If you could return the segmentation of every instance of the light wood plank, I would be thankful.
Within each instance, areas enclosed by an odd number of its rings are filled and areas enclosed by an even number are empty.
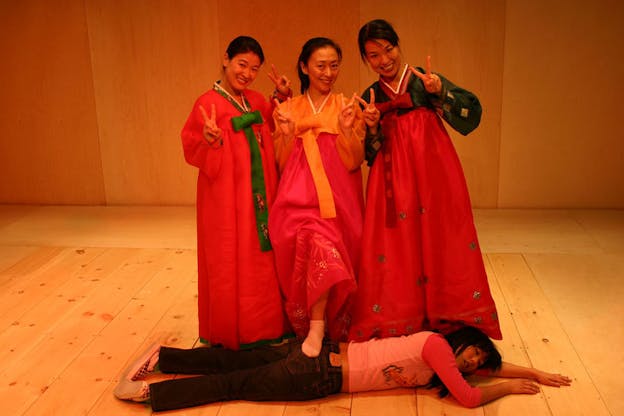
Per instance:
[[[285,402],[257,402],[259,403],[240,401],[236,401],[232,402],[227,402],[222,404],[218,416],[245,416],[249,415],[260,416],[282,416],[285,410],[286,404]]]
[[[62,250],[61,248],[47,247],[34,247],[34,250],[26,256],[1,272],[0,273],[0,287],[3,292],[7,290],[15,284],[15,279],[33,273],[47,263],[51,262]],[[2,305],[0,305],[0,310],[1,312]]]
[[[170,251],[163,254],[165,260],[151,280],[132,297],[126,306],[112,322],[88,345],[77,359],[61,375],[70,378],[64,388],[61,384],[53,397],[57,400],[44,400],[35,415],[47,415],[52,410],[67,409],[73,414],[84,413],[93,407],[96,397],[109,386],[105,383],[115,371],[115,366],[119,358],[123,364],[122,371],[148,345],[155,341],[162,343],[172,334],[163,332],[164,327],[158,327],[164,315],[184,293],[195,273],[195,253],[191,251]],[[71,405],[64,404],[63,390],[81,387],[80,386],[88,385],[90,393],[84,399],[72,401]],[[115,407],[130,403],[120,403],[110,394],[109,399],[116,402]],[[120,412],[109,410],[109,414],[116,414]],[[136,354],[127,354],[131,350],[136,350]],[[93,383],[94,378],[104,383]],[[112,367],[103,369],[104,364]],[[119,380],[120,374],[113,380]]]
[[[0,236],[0,244],[74,247],[78,246],[99,247],[175,248],[196,249],[196,239],[195,206],[173,207],[131,207],[77,206],[67,207],[45,206],[35,210],[6,226]]]
[[[11,382],[7,385],[0,385],[0,400],[11,402],[7,409],[9,414],[21,414],[46,391],[72,361],[84,350],[85,346],[95,338],[104,340],[106,347],[102,346],[97,355],[100,362],[93,361],[92,365],[97,368],[98,373],[92,373],[90,381],[111,379],[119,365],[119,360],[124,363],[128,358],[128,349],[141,343],[154,324],[145,321],[145,312],[155,308],[161,308],[168,298],[158,302],[146,302],[144,298],[152,290],[157,294],[165,294],[167,285],[171,283],[171,276],[167,276],[169,281],[162,283],[163,273],[159,273],[170,260],[172,251],[154,250],[142,250],[142,254],[124,265],[115,276],[122,277],[118,282],[107,287],[106,291],[97,292],[94,298],[82,305],[72,318],[60,323],[54,329],[45,339],[33,346],[30,352],[19,363],[13,362],[0,370],[0,377]],[[113,335],[105,336],[112,331]],[[157,288],[151,286],[152,281]]]
[[[31,309],[18,318],[7,328],[0,333],[0,362],[7,361],[19,362],[31,349],[54,331],[55,327],[76,315],[83,304],[91,299],[96,291],[108,284],[106,278],[138,250],[134,249],[109,249],[82,266],[80,271],[71,276],[68,280],[52,291],[44,298],[32,305]],[[82,312],[88,315],[92,312]]]
[[[496,303],[503,339],[495,342],[504,361],[525,366],[532,366],[529,358],[524,344],[514,319],[513,310],[507,302],[503,293],[495,271],[490,260],[490,254],[484,258],[490,288]],[[552,414],[543,392],[535,395],[510,395],[485,405],[484,412],[485,416],[506,415],[517,415],[548,416]],[[477,376],[470,379],[477,384],[490,384],[500,382],[504,380],[481,379]],[[524,299],[525,302],[533,302],[533,299]],[[530,279],[531,275],[525,278]]]
[[[6,226],[19,219],[27,214],[32,211],[38,208],[34,206],[22,205],[0,205],[0,234],[2,234],[2,229]]]
[[[37,247],[19,246],[2,246],[0,249],[0,282],[2,282],[2,276],[4,271],[19,263],[32,254],[37,251]]]
[[[604,252],[612,254],[620,254],[624,253],[624,210],[573,210],[570,214],[574,219],[578,221],[590,236],[594,239]]]
[[[550,302],[586,369],[612,414],[624,414],[624,398],[621,393],[621,376],[624,372],[624,361],[607,352],[620,350],[619,346],[624,345],[624,287],[621,280],[624,275],[624,257],[620,254],[584,254],[580,255],[552,254],[532,254],[525,257],[539,284]]]
[[[565,210],[478,210],[474,210],[475,224],[479,233],[479,239],[482,250],[486,253],[537,253],[542,252],[575,253],[602,252],[600,248],[595,241],[576,220]]]
[[[522,339],[532,365],[546,371],[563,373],[574,379],[572,387],[558,389],[545,387],[541,388],[554,415],[574,414],[610,415],[578,355],[571,344],[567,334],[561,327],[547,299],[534,278],[522,255],[507,255],[493,254],[489,256],[502,291]]]
[[[190,348],[194,346],[197,340],[197,303],[196,256],[195,251],[190,250],[182,252],[178,250],[172,272],[173,278],[181,280],[184,284],[179,294],[172,299],[173,303],[160,319],[155,318],[155,325],[146,336],[146,340],[138,348],[136,343],[130,347],[130,351],[135,351],[124,356],[124,351],[120,352],[120,360],[116,360],[115,376],[109,379],[108,386],[99,392],[100,397],[88,413],[92,416],[118,414],[125,411],[132,412],[127,414],[151,414],[151,409],[144,406],[117,400],[113,395],[113,390],[128,364],[153,341],[159,341],[165,345],[181,348]],[[153,374],[148,377],[149,383],[171,377],[158,374]],[[199,415],[208,416],[216,415],[216,412],[203,409]],[[198,409],[185,409],[183,414],[193,415]],[[104,344],[98,340],[98,348],[111,348]],[[110,331],[109,337],[114,337],[116,332]],[[221,404],[212,406],[218,410]]]
[[[373,392],[354,393],[352,401],[351,416],[377,416],[383,414],[388,415],[417,416],[416,394],[413,389],[395,389],[383,391]]]
[[[14,277],[3,286],[3,290],[0,294],[0,329],[19,322],[24,314],[68,281],[77,274],[93,259],[102,253],[103,249],[77,249],[71,248],[62,250],[58,255],[33,273]]]
[[[327,398],[303,402],[288,402],[283,416],[307,416],[312,415],[335,416],[346,416],[350,415],[352,398],[351,394],[344,393],[340,393]]]
[[[194,250],[143,249],[142,243],[172,247],[182,244],[174,228],[194,222],[194,211],[160,208],[154,210],[131,207],[84,209],[80,207],[33,207],[17,217],[12,209],[4,222],[0,208],[0,222],[13,231],[8,236],[0,231],[0,300],[0,319],[6,319],[0,330],[0,398],[3,402],[2,414],[29,415],[59,414],[120,415],[152,415],[150,407],[116,400],[111,393],[123,369],[151,340],[163,339],[166,344],[188,348],[197,344],[196,254]],[[546,211],[546,216],[535,211],[482,210],[488,226],[478,231],[493,252],[484,256],[493,296],[497,303],[504,340],[497,343],[505,360],[574,376],[573,387],[558,389],[543,386],[541,394],[508,396],[476,409],[461,408],[453,398],[437,399],[435,391],[423,389],[337,395],[323,400],[299,403],[219,403],[159,414],[206,416],[333,414],[477,415],[538,416],[619,414],[622,407],[619,377],[623,370],[618,355],[624,344],[624,335],[616,318],[623,315],[621,279],[624,269],[621,245],[623,211]],[[14,292],[25,287],[30,295],[17,304]],[[55,242],[52,235],[65,224],[73,224],[60,234],[62,238]],[[148,378],[153,382],[172,376],[155,373]],[[47,213],[52,231],[44,239]],[[494,382],[473,377],[468,380],[475,384]],[[59,247],[36,245],[49,242]],[[124,241],[124,229],[131,231]],[[27,229],[33,233],[29,242]],[[519,254],[505,253],[517,249]]]
[[[453,398],[449,396],[443,399],[439,398],[436,390],[432,390],[419,388],[417,391],[417,407],[418,415],[429,415],[452,416],[483,416],[484,412],[482,407],[472,408],[467,408],[462,406]]]

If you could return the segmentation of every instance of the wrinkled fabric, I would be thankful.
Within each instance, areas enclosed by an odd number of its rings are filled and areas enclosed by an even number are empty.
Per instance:
[[[199,169],[197,188],[198,311],[199,317],[199,336],[205,341],[234,349],[250,346],[258,342],[279,340],[289,331],[276,275],[273,251],[261,251],[255,213],[257,201],[252,197],[252,176],[249,144],[244,131],[234,132],[231,119],[243,114],[216,91],[212,90],[199,97],[182,131],[182,142],[186,161]],[[265,123],[252,125],[259,146],[266,192],[265,208],[270,212],[277,186],[277,174],[273,146],[267,121],[271,121],[271,107],[259,93],[248,90],[244,92],[253,110],[262,111]],[[213,103],[216,107],[216,122],[223,131],[223,145],[208,144],[202,134],[204,122],[199,108],[201,104],[209,115]]]
[[[428,99],[420,81],[413,76],[407,89],[416,105],[410,109],[401,108],[385,115],[381,122],[383,143],[375,157],[368,180],[366,210],[358,290],[349,338],[360,341],[375,337],[385,337],[415,333],[422,330],[435,329],[445,333],[464,325],[473,325],[495,339],[502,339],[495,305],[489,287],[473,219],[470,200],[462,168],[450,138],[434,105],[426,105]],[[471,93],[454,86],[442,78],[445,91],[454,91],[451,95],[459,113],[476,115],[481,110],[477,99]],[[390,100],[389,94],[374,83],[376,97],[381,101]],[[480,115],[472,126],[462,125],[465,132],[477,125]],[[460,103],[475,103],[469,110],[462,108]]]
[[[269,231],[275,252],[278,276],[285,300],[285,307],[290,322],[297,336],[304,337],[308,332],[311,306],[326,292],[330,289],[326,311],[327,330],[332,340],[345,339],[349,318],[348,311],[351,296],[356,287],[355,277],[360,258],[361,231],[363,220],[363,196],[361,172],[359,166],[363,159],[363,141],[364,130],[360,124],[360,135],[351,138],[358,141],[356,169],[347,167],[338,149],[338,134],[327,132],[323,130],[335,131],[339,106],[334,104],[324,107],[323,119],[332,120],[332,125],[327,128],[315,128],[315,138],[326,176],[330,185],[335,207],[336,216],[332,218],[321,218],[318,195],[305,151],[302,137],[310,134],[302,125],[298,127],[298,134],[291,143],[283,144],[282,148],[288,148],[287,156],[282,154],[283,164],[278,193],[269,218]],[[309,116],[307,102],[300,102],[306,97],[297,97],[292,104],[294,120],[302,120]]]

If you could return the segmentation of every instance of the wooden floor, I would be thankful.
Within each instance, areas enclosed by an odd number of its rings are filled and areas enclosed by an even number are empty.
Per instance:
[[[193,208],[55,207],[0,206],[0,399],[2,415],[151,415],[149,406],[118,401],[111,394],[122,369],[146,344],[158,339],[177,347],[192,347],[197,343],[195,222]],[[624,211],[574,211],[476,210],[475,217],[493,294],[497,304],[505,339],[499,345],[506,360],[568,375],[574,379],[572,387],[559,389],[544,387],[539,395],[506,397],[479,409],[461,409],[453,399],[439,400],[432,391],[418,389],[335,396],[324,400],[302,403],[232,403],[211,405],[161,414],[205,416],[390,415],[565,415],[624,415],[624,363]]]

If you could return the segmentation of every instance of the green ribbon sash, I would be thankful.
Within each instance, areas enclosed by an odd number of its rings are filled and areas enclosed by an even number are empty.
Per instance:
[[[260,112],[256,110],[231,119],[233,127],[236,132],[243,130],[249,144],[251,160],[251,174],[252,194],[255,211],[256,222],[261,251],[268,251],[272,249],[268,233],[268,204],[266,198],[266,192],[262,159],[257,139],[251,124],[262,124],[263,120]]]

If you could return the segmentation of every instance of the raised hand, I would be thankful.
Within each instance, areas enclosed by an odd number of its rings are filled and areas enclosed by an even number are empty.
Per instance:
[[[216,123],[216,111],[215,104],[211,104],[211,113],[209,118],[206,111],[202,105],[199,105],[199,109],[202,115],[204,123],[202,132],[205,139],[210,145],[214,143],[221,138],[222,133],[222,129],[219,128]]]
[[[345,135],[350,136],[353,125],[355,121],[355,111],[354,107],[356,94],[354,94],[348,102],[341,93],[340,97],[341,99],[341,109],[338,118],[339,125],[342,131]]]
[[[295,123],[292,118],[291,107],[291,100],[289,97],[284,103],[280,104],[278,100],[274,99],[275,104],[274,117],[276,123],[278,127],[281,131],[286,137],[290,137],[294,135],[295,127]]]
[[[423,74],[415,68],[410,66],[410,71],[416,76],[421,79],[425,88],[427,92],[434,94],[440,94],[442,90],[442,85],[441,80],[437,74],[431,73],[431,57],[427,56],[426,72],[427,73]]]
[[[380,118],[380,112],[375,105],[375,93],[373,88],[369,89],[370,95],[370,102],[368,103],[362,98],[357,95],[353,96],[360,102],[364,108],[363,113],[363,117],[364,121],[371,131],[371,133],[376,134]]]
[[[276,68],[272,63],[271,70],[268,74],[269,78],[271,79],[275,86],[276,91],[283,96],[291,96],[291,83],[289,79],[285,75],[281,75],[277,72]]]

